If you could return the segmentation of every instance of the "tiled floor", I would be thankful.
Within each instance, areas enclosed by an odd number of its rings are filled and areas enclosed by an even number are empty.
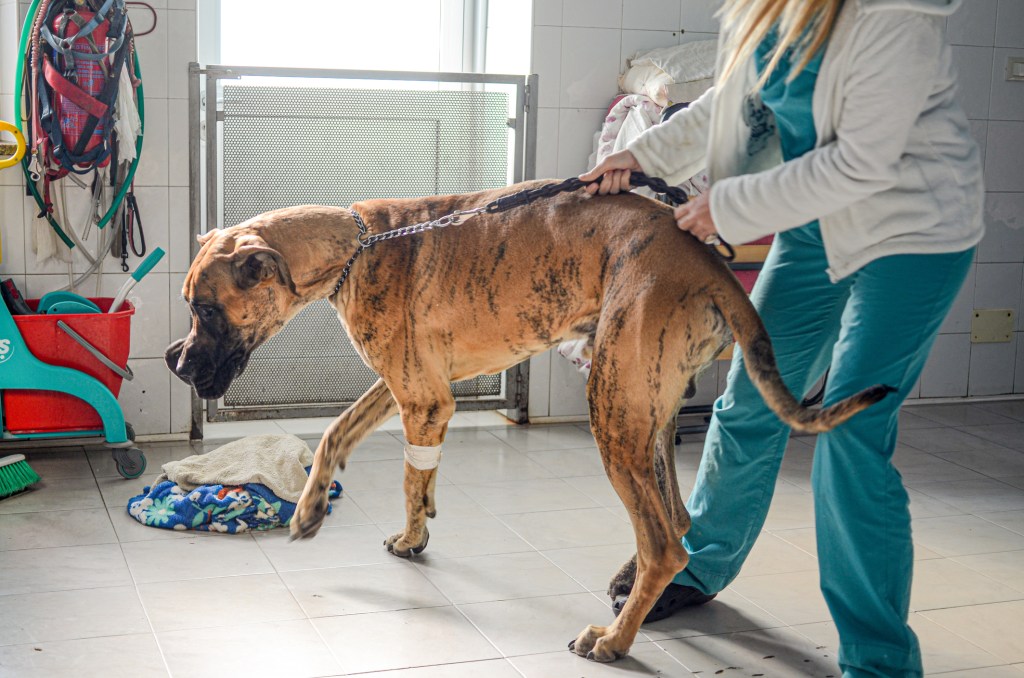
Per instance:
[[[325,676],[355,674],[417,678],[664,676],[836,676],[836,634],[817,586],[809,475],[813,438],[792,440],[768,522],[741,577],[713,603],[645,628],[627,659],[609,666],[592,664],[567,652],[566,645],[585,625],[612,619],[604,588],[610,575],[633,550],[625,513],[603,475],[589,432],[581,425],[506,427],[492,415],[461,416],[446,444],[430,545],[420,557],[405,561],[387,554],[381,542],[402,524],[401,436],[392,424],[362,445],[340,479],[346,489],[321,533],[310,542],[289,543],[285,531],[230,536],[171,532],[136,524],[125,512],[126,500],[154,478],[162,463],[205,449],[184,444],[146,444],[149,472],[136,482],[119,478],[107,452],[66,451],[31,455],[31,465],[46,479],[38,490],[0,502],[0,676]],[[897,461],[911,490],[917,551],[911,622],[921,639],[928,674],[1024,678],[1024,401],[908,408],[903,415]],[[311,420],[211,428],[209,434],[230,438],[258,431],[292,431],[315,443],[323,421]],[[700,436],[689,436],[678,450],[678,463],[685,492],[693,479],[701,448]]]

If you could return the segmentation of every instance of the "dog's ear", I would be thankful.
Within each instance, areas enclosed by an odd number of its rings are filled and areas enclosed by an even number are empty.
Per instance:
[[[197,235],[196,238],[197,242],[201,245],[205,245],[214,235],[218,229],[212,229],[206,233]]]
[[[288,266],[281,254],[275,250],[267,247],[249,245],[238,248],[233,254],[233,274],[236,284],[242,289],[249,289],[269,279],[276,277],[280,282],[288,287],[293,294],[297,294]]]

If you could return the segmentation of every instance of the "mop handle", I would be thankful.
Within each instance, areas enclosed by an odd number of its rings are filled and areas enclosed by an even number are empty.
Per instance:
[[[108,312],[109,313],[114,313],[118,311],[129,293],[135,285],[145,277],[157,264],[161,260],[165,253],[162,248],[157,247],[137,268],[119,290]]]

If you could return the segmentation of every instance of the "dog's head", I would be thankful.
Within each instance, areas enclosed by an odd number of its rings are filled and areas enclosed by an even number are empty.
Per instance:
[[[226,392],[233,379],[243,371],[253,351],[283,326],[300,309],[301,305],[286,259],[249,228],[232,227],[213,231],[199,238],[202,247],[187,273],[182,293],[192,315],[192,326],[188,336],[171,344],[166,351],[165,360],[170,370],[183,381],[192,385],[201,398],[217,399]]]

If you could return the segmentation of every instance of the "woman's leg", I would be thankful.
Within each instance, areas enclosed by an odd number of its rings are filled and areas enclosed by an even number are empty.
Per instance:
[[[725,392],[715,403],[695,486],[687,503],[693,525],[683,541],[692,557],[686,569],[672,580],[676,584],[693,587],[705,594],[716,594],[734,579],[763,525],[773,495],[778,471],[790,431],[766,405],[745,371],[741,351],[736,348]],[[849,284],[831,284],[826,273],[827,264],[816,224],[778,234],[751,297],[769,333],[784,382],[798,397],[804,394],[825,371],[848,293]]]
[[[974,250],[955,254],[890,256],[873,262],[855,274],[834,353],[824,401],[825,406],[872,384],[885,383],[899,390],[838,427],[818,437],[812,474],[821,583],[822,590],[840,634],[840,663],[846,676],[921,676],[922,667],[917,639],[907,624],[913,559],[909,502],[900,474],[890,462],[897,440],[897,409],[917,381],[935,337],[966,276]]]

